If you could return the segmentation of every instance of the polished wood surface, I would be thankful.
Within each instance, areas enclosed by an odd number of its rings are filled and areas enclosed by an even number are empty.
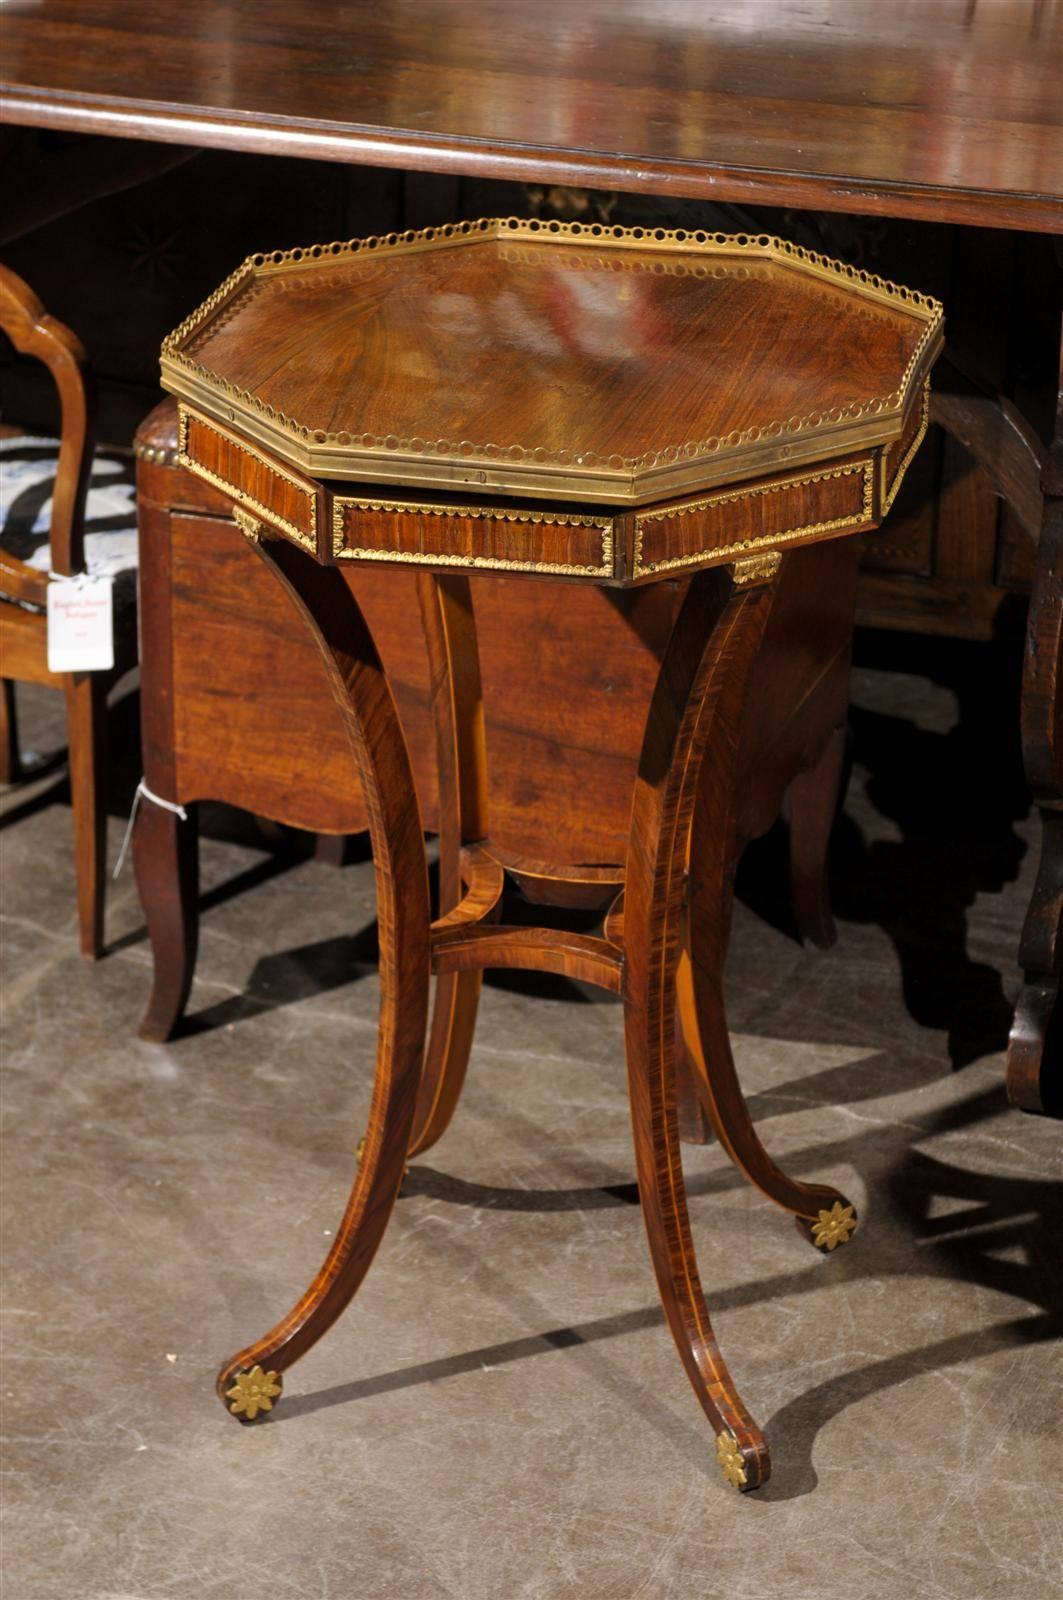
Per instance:
[[[1063,14],[1055,0],[942,1],[885,6],[870,0],[658,0],[589,0],[575,8],[558,0],[375,0],[326,0],[312,8],[263,0],[250,11],[236,0],[191,0],[168,11],[146,0],[44,0],[4,8],[4,100],[9,120],[41,126],[408,168],[748,202],[1063,230]]]
[[[548,221],[582,205],[585,221],[608,209],[608,222],[649,226],[744,226],[752,220],[697,202],[630,195],[616,197],[508,186],[421,174],[225,151],[187,152],[120,139],[55,140],[46,130],[0,129],[0,165],[20,174],[20,188],[40,194],[40,211],[70,204],[68,165],[76,172],[89,165],[78,209],[3,244],[3,257],[86,343],[96,380],[102,437],[128,439],[157,399],[158,349],[163,339],[239,262],[271,241],[284,246],[416,228],[457,215],[468,217],[504,210]],[[996,627],[1021,628],[1022,597],[1033,580],[1033,544],[1021,520],[997,499],[987,469],[971,470],[966,445],[933,427],[882,533],[867,548],[858,616],[871,626],[990,638]],[[1051,384],[1051,357],[1036,356],[1037,394],[1029,391],[1030,348],[1052,338],[1055,279],[1050,243],[1039,236],[960,227],[914,228],[902,221],[760,211],[755,226],[920,288],[947,304],[949,356],[991,390],[1011,392],[1033,418],[1041,415],[1040,393]],[[33,367],[5,363],[0,351],[0,411],[47,432],[47,385],[33,384]],[[120,181],[140,154],[190,158],[158,180],[92,200],[108,151]]]
[[[767,237],[548,223],[508,218],[252,257],[163,343],[163,385],[218,424],[229,456],[245,456],[248,436],[290,466],[310,475],[635,503],[737,479],[865,444],[889,444],[901,460],[910,442],[900,427],[940,345],[941,307],[934,299]],[[313,486],[260,465],[247,491],[310,535],[315,507]],[[454,548],[454,529],[442,527],[436,548]],[[225,479],[238,482],[239,458],[219,468]]]
[[[179,463],[231,497],[267,536],[283,536],[322,561],[508,571],[624,586],[872,527],[887,511],[927,429],[929,373],[943,342],[941,305],[932,298],[768,237],[731,236],[534,225],[509,219],[428,229],[419,234],[254,257],[209,297],[162,346],[162,381],[179,399]],[[382,479],[384,488],[336,485],[336,476]],[[596,496],[632,511],[582,505]],[[431,498],[407,486],[440,485]]]

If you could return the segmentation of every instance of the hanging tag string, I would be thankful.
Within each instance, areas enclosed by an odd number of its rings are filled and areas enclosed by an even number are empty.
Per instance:
[[[138,784],[134,797],[118,859],[112,874],[112,879],[117,880],[124,864],[141,799],[145,799],[155,805],[176,815],[183,821],[187,821],[187,811],[183,806],[166,800],[154,794],[147,785],[146,781],[143,777]]]
[[[98,563],[89,563],[83,571],[73,574],[61,574],[49,569],[47,574],[49,581],[60,583],[71,583],[79,587],[86,582],[98,580],[102,576],[111,576],[101,571]]]

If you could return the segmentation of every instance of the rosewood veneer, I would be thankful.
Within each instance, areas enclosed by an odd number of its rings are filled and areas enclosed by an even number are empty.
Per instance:
[[[232,499],[237,520],[317,651],[368,813],[377,882],[382,998],[373,1104],[346,1215],[321,1271],[289,1315],[223,1366],[217,1387],[230,1412],[252,1421],[280,1397],[282,1373],[328,1329],[360,1285],[383,1234],[408,1160],[441,1137],[459,1100],[482,970],[506,966],[565,973],[622,996],[638,1188],[663,1306],[687,1374],[712,1426],[718,1463],[730,1484],[752,1490],[769,1476],[768,1445],[739,1395],[713,1336],[687,1216],[679,1138],[675,1037],[682,1036],[698,1106],[737,1165],[826,1252],[849,1240],[855,1208],[837,1189],[788,1178],[758,1140],[733,1067],[722,986],[737,857],[792,785],[806,822],[796,859],[819,860],[829,813],[806,798],[831,792],[841,744],[821,705],[847,674],[857,539],[883,518],[926,427],[928,373],[942,343],[941,306],[926,297],[768,237],[692,235],[504,220],[250,258],[163,346],[163,382],[180,400],[180,463]],[[652,695],[633,792],[625,863],[539,863],[494,846],[470,575],[487,572],[618,590],[689,578]],[[390,685],[344,570],[355,564],[415,570],[436,714],[444,912],[433,922],[418,793]],[[602,905],[600,935],[497,921],[507,873],[538,903]],[[158,810],[148,804],[137,823],[138,871],[150,878]],[[445,979],[445,1026],[426,1051],[431,972]]]

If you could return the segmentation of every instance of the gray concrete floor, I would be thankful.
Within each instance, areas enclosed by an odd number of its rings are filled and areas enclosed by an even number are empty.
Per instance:
[[[3,861],[5,1086],[4,1600],[817,1600],[960,1600],[1057,1595],[1061,1569],[1059,1289],[1060,1126],[1005,1107],[1001,1051],[1035,839],[984,700],[957,692],[948,671],[884,671],[873,650],[854,683],[855,772],[834,858],[841,941],[830,955],[805,953],[789,935],[775,839],[754,851],[737,912],[730,989],[737,1060],[767,1145],[795,1174],[836,1182],[856,1199],[864,1221],[851,1246],[821,1259],[712,1145],[686,1153],[695,1237],[717,1333],[743,1393],[772,1442],[775,1475],[762,1493],[741,1497],[721,1483],[709,1434],[662,1322],[633,1193],[618,1005],[573,989],[489,984],[465,1100],[448,1138],[414,1167],[365,1290],[330,1336],[289,1374],[285,1399],[263,1427],[228,1420],[212,1393],[216,1365],[285,1310],[316,1268],[341,1212],[367,1102],[376,998],[370,868],[276,863],[222,812],[206,817],[202,951],[187,1032],[166,1048],[136,1040],[151,968],[129,867],[109,900],[110,955],[93,968],[75,954],[69,805],[54,773],[4,796]],[[22,692],[23,740],[45,752],[63,743],[58,699]],[[110,837],[116,855],[136,758],[127,751]],[[113,712],[118,745],[133,723],[130,700]]]

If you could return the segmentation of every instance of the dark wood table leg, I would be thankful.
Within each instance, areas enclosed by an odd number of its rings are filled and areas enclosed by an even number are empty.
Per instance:
[[[272,1330],[228,1360],[218,1376],[217,1391],[229,1411],[247,1422],[270,1410],[281,1391],[281,1374],[323,1335],[344,1310],[364,1278],[382,1238],[403,1177],[421,1076],[428,1013],[430,905],[424,839],[408,753],[391,692],[370,634],[353,595],[336,568],[323,568],[293,545],[278,539],[265,540],[252,520],[240,512],[236,518],[279,578],[320,653],[343,725],[368,812],[376,882],[380,954],[381,1007],[374,1086],[368,1125],[346,1211],[331,1250],[307,1292]]]
[[[766,1481],[771,1467],[766,1441],[742,1402],[716,1342],[698,1272],[685,1195],[676,1105],[676,990],[688,842],[700,768],[708,750],[713,760],[725,755],[729,732],[720,719],[721,703],[736,681],[743,684],[760,644],[771,599],[765,590],[735,586],[729,569],[714,570],[693,579],[665,655],[650,710],[634,794],[625,886],[623,989],[628,1076],[639,1194],[663,1307],[687,1375],[714,1430],[721,1465],[734,1486],[749,1490]]]
[[[815,1246],[829,1250],[846,1241],[856,1225],[855,1212],[842,1194],[824,1186],[796,1182],[780,1171],[759,1142],[736,1077],[727,1034],[722,979],[739,846],[737,836],[739,733],[750,673],[764,637],[779,560],[776,556],[702,574],[693,580],[667,650],[652,704],[635,789],[624,901],[624,1001],[630,1094],[640,1197],[663,1306],[684,1366],[716,1435],[717,1458],[727,1480],[744,1491],[765,1483],[771,1469],[767,1442],[742,1403],[715,1339],[699,1278],[685,1198],[677,1114],[676,1023],[680,1007],[687,1013],[683,1032],[702,1103],[721,1142],[743,1172],[781,1206],[791,1211]]]
[[[1042,476],[1044,502],[1036,572],[1027,630],[1023,688],[1022,723],[1025,764],[1042,823],[1041,859],[1033,897],[1026,919],[1019,951],[1024,977],[1008,1048],[1006,1082],[1010,1102],[1024,1109],[1063,1117],[1063,1003],[1059,994],[1063,983],[1063,349],[1061,345],[1059,396],[1054,437]]]
[[[724,990],[724,969],[732,921],[735,873],[744,843],[738,832],[739,797],[736,773],[748,672],[733,668],[721,684],[714,709],[711,750],[706,751],[696,783],[690,830],[690,870],[682,938],[683,956],[676,971],[677,994],[689,1064],[704,1110],[721,1144],[744,1175],[778,1205],[793,1214],[803,1235],[819,1249],[830,1250],[847,1241],[857,1225],[855,1209],[843,1194],[828,1186],[801,1182],[785,1174],[766,1151],[756,1131],[736,1073],[728,1032]],[[765,583],[746,591],[748,649],[751,661],[766,625],[772,602],[772,587]],[[840,739],[831,738],[815,779],[836,794]]]

